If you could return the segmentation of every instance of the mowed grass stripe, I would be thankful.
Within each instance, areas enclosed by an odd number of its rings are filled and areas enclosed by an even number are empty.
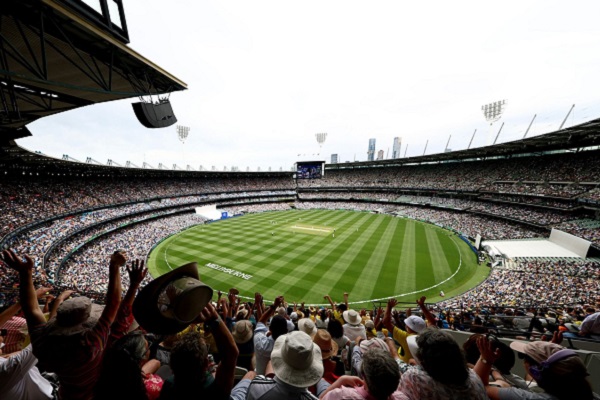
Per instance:
[[[433,274],[433,270],[429,248],[425,231],[428,228],[423,224],[416,224],[415,229],[415,250],[416,258],[416,276],[415,287],[422,285],[426,287],[433,286],[435,282]]]
[[[398,218],[393,218],[388,228],[390,232],[387,236],[389,239],[384,253],[383,266],[380,270],[378,276],[375,278],[377,282],[395,282],[398,274],[397,266],[399,265],[401,254],[401,245],[404,236],[405,230],[403,229],[404,225]],[[394,292],[395,286],[391,285],[387,285],[383,287],[372,287],[371,292],[367,297],[376,298],[392,296],[399,292]]]
[[[370,285],[363,285],[359,282],[377,282],[381,273],[387,266],[385,262],[393,236],[396,224],[395,219],[385,218],[379,228],[377,235],[372,235],[368,241],[376,246],[370,252],[370,256],[366,265],[359,277],[355,282],[351,290],[354,296],[360,298],[372,298],[374,288]]]
[[[349,262],[342,264],[337,264],[336,273],[339,277],[334,287],[337,294],[346,292],[350,293],[359,281],[362,272],[369,268],[368,263],[371,254],[377,244],[377,235],[375,235],[380,225],[384,222],[384,218],[371,218],[366,221],[370,224],[362,228],[359,236],[358,234],[352,247],[348,249],[349,254],[354,256]],[[369,284],[364,281],[360,281],[360,285]]]
[[[451,249],[442,247],[441,241],[448,238],[439,230],[431,227],[431,228],[425,230],[432,267],[434,282],[437,283],[441,282],[453,273],[452,269],[450,266],[446,257],[446,251]],[[459,265],[454,265],[455,270]]]
[[[394,291],[395,294],[402,293],[407,293],[414,290],[417,279],[416,275],[417,271],[416,264],[417,264],[416,259],[415,244],[416,240],[415,233],[416,222],[408,219],[401,219],[404,223],[404,236],[401,245],[401,254],[398,266],[395,286]]]

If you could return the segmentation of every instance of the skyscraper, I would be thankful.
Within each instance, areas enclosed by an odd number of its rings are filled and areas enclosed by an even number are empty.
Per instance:
[[[376,140],[375,138],[371,138],[370,140],[369,138],[368,153],[367,151],[368,157],[368,161],[374,161],[375,152]]]
[[[377,160],[383,160],[384,156],[384,150],[379,150],[377,154]]]
[[[331,164],[337,164],[338,162],[338,154],[331,154]]]
[[[393,150],[392,157],[393,159],[400,158],[401,142],[401,137],[394,137],[393,146]]]

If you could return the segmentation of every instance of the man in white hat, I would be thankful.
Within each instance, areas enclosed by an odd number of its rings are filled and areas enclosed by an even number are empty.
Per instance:
[[[347,310],[342,313],[345,324],[343,325],[344,335],[347,336],[350,341],[354,341],[359,337],[366,338],[366,331],[365,327],[362,323],[362,318],[358,312],[354,310]]]
[[[306,389],[311,386],[317,385],[317,395],[323,393],[329,385],[322,378],[324,370],[320,348],[314,343],[309,335],[300,331],[296,331],[283,335],[276,340],[271,356],[272,368],[274,372],[274,378],[257,377],[252,373],[248,373],[231,392],[231,399],[236,400],[246,399],[251,400],[278,400],[282,399],[291,400],[313,400],[318,399]]]

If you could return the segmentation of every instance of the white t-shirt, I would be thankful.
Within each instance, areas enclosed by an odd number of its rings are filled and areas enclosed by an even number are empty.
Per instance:
[[[36,366],[38,360],[32,353],[31,344],[20,352],[8,358],[0,357],[0,394],[2,394],[2,398],[18,400],[22,399],[33,400],[45,400],[52,399],[52,386],[40,373]]]

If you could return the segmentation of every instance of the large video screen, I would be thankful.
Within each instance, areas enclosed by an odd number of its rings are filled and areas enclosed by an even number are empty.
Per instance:
[[[298,162],[296,170],[296,179],[319,179],[323,177],[324,165],[324,161],[311,161],[309,162]]]

